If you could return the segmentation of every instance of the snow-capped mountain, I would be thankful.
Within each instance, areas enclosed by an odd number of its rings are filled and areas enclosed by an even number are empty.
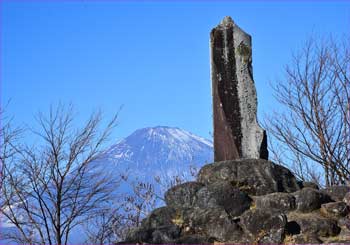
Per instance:
[[[186,175],[189,171],[190,167],[200,167],[213,160],[213,146],[211,141],[195,135],[189,132],[175,127],[158,126],[156,127],[150,127],[137,130],[133,133],[116,144],[111,146],[103,155],[100,160],[106,164],[121,171],[127,171],[135,177],[142,179],[149,179],[156,176],[163,177],[172,177],[176,175]]]
[[[190,167],[200,167],[207,163],[212,162],[213,158],[213,148],[212,143],[208,140],[181,129],[172,127],[150,127],[137,130],[129,136],[115,144],[102,154],[96,162],[98,168],[102,168],[102,171],[107,174],[126,174],[128,177],[128,181],[122,183],[116,191],[119,195],[125,195],[132,194],[132,183],[134,180],[155,184],[154,190],[160,195],[164,194],[166,187],[155,183],[155,177],[160,177],[162,184],[172,179],[176,176],[181,176],[182,180],[189,180],[194,177],[190,175]],[[69,242],[72,244],[81,244],[85,242],[87,238],[84,225],[80,224],[73,229]],[[14,225],[10,223],[7,219],[2,218],[1,223],[3,234],[19,232]],[[9,241],[0,236],[0,244],[14,244]],[[157,200],[156,206],[162,205],[162,200]]]

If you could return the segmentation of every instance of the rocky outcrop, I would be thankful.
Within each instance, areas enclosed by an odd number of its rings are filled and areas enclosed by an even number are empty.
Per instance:
[[[197,181],[185,183],[169,189],[165,194],[166,206],[156,209],[142,221],[142,226],[131,231],[124,243],[164,243],[187,244],[238,243],[280,244],[309,243],[350,242],[350,225],[349,206],[344,200],[335,202],[325,189],[315,189],[298,182],[288,169],[265,160],[244,160],[218,162],[206,165],[200,171]],[[339,197],[347,198],[348,194],[339,194]],[[338,187],[339,190],[345,187]]]
[[[221,23],[211,31],[210,37],[211,57],[211,68],[213,107],[214,135],[214,161],[220,161],[247,158],[264,159],[268,158],[267,142],[266,133],[259,125],[257,121],[257,97],[256,90],[253,78],[252,63],[252,55],[251,36],[246,33],[232,21],[231,17],[225,17]]]
[[[333,187],[321,190],[317,185],[309,182],[305,183],[298,181],[288,169],[267,160],[266,134],[259,126],[256,119],[256,93],[252,75],[251,58],[251,38],[228,17],[211,32],[212,70],[214,118],[214,146],[216,162],[204,166],[200,171],[196,181],[178,185],[168,190],[165,195],[166,206],[154,210],[143,220],[140,227],[130,231],[124,243],[153,243],[198,244],[228,243],[263,244],[338,243],[350,243],[349,205],[350,201],[349,187]]]
[[[332,200],[329,195],[325,194],[322,192],[312,188],[307,187],[295,193],[294,194],[296,198],[296,207],[298,211],[303,212],[310,212],[314,210],[319,209],[323,203],[331,202]]]
[[[322,191],[326,194],[330,196],[333,201],[343,201],[344,198],[346,194],[350,192],[350,186],[330,186],[332,187],[328,187],[323,190]]]
[[[279,210],[284,212],[287,211],[291,211],[296,209],[296,199],[294,195],[289,193],[275,192],[277,193],[273,193],[262,196],[259,196],[255,198],[255,203],[256,207],[262,209],[275,210]]]
[[[335,219],[343,217],[346,217],[349,213],[350,210],[348,205],[346,203],[342,202],[330,202],[332,203],[327,203],[322,205],[320,210],[322,214],[323,214],[327,217],[335,218]]]
[[[241,217],[241,225],[244,230],[249,236],[251,242],[258,243],[274,244],[278,244],[283,242],[286,231],[287,218],[284,213],[276,210],[270,209],[251,209],[243,214]]]
[[[263,159],[244,159],[240,160],[234,160],[218,162],[204,166],[199,173],[198,181],[205,184],[213,183],[219,181],[225,181],[229,182],[234,186],[251,195],[263,195],[275,192],[292,192],[296,191],[300,188],[298,183],[290,171],[286,168]]]

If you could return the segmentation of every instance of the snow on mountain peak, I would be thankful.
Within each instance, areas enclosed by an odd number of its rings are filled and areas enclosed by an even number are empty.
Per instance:
[[[121,168],[127,168],[137,175],[147,175],[152,174],[161,175],[165,173],[171,173],[175,174],[185,172],[189,170],[190,166],[195,167],[199,167],[208,162],[212,162],[213,158],[213,146],[212,142],[182,129],[174,127],[162,126],[158,126],[139,129],[116,144],[111,146],[105,153],[103,157],[104,162],[113,163],[114,167]]]
[[[156,127],[151,127],[140,129],[136,131],[131,135],[127,138],[132,138],[134,134],[138,136],[147,135],[149,140],[153,140],[157,138],[165,141],[166,140],[170,141],[172,140],[184,143],[190,143],[194,141],[197,141],[202,143],[210,147],[213,147],[213,143],[208,140],[193,134],[189,132],[179,128],[175,127],[162,126],[158,126]]]

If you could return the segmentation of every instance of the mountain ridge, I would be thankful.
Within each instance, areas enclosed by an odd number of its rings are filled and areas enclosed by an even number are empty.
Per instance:
[[[136,130],[128,136],[120,140],[108,148],[102,155],[98,161],[108,162],[106,163],[119,171],[124,171],[128,170],[130,174],[137,175],[140,179],[149,180],[151,174],[164,177],[171,177],[188,172],[190,167],[200,167],[209,162],[213,162],[213,143],[209,140],[177,127],[163,126],[156,126],[154,127],[147,127]]]

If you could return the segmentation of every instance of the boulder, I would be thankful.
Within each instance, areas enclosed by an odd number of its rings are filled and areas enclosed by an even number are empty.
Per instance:
[[[167,226],[172,225],[174,224],[177,217],[177,213],[175,209],[171,207],[165,206],[166,207],[161,207],[154,210],[141,222],[142,227],[144,227],[148,229],[155,229],[162,226]]]
[[[261,209],[253,209],[244,213],[241,217],[240,222],[244,230],[250,234],[254,238],[255,242],[262,243],[268,243],[273,244],[281,243],[284,239],[285,233],[285,229],[287,222],[287,217],[281,212],[275,210]]]
[[[331,244],[329,243],[338,244],[350,244],[350,228],[349,223],[350,225],[350,221],[349,217],[344,217],[339,219],[338,220],[338,226],[342,227],[341,228],[341,232],[338,235],[334,237],[330,237],[326,239],[324,239],[324,243]]]
[[[335,220],[317,216],[315,215],[310,214],[308,215],[303,215],[294,217],[293,221],[294,221],[300,226],[301,234],[317,235],[319,237],[323,237],[334,236],[338,235],[341,230],[336,221]]]
[[[301,234],[293,236],[293,240],[295,244],[321,244],[322,242],[316,235],[312,234]]]
[[[337,222],[338,222],[338,226],[344,227],[344,229],[348,230],[350,232],[350,215],[347,215],[347,216],[339,218]],[[350,238],[350,233],[349,235]]]
[[[344,186],[334,186],[328,187],[322,190],[325,193],[330,196],[332,200],[337,201],[343,201],[343,199],[348,192],[350,192],[350,186],[346,186],[342,185]]]
[[[229,241],[234,241],[238,239],[242,236],[242,231],[238,224],[232,221],[228,215],[223,208],[209,208],[205,209],[195,208],[193,209],[184,210],[183,216],[184,218],[184,230],[189,231],[196,234],[205,234],[205,236],[222,242]]]
[[[247,194],[232,186],[231,182],[219,181],[220,182],[213,183],[200,189],[195,196],[197,196],[196,205],[201,208],[208,208],[223,207],[226,212],[232,217],[240,216],[245,210],[249,209],[252,200]]]
[[[326,203],[332,201],[329,196],[322,192],[312,188],[302,188],[304,189],[298,191],[292,194],[295,196],[296,202],[296,207],[298,211],[305,212],[310,212],[314,210],[319,209],[323,203]]]
[[[165,201],[168,206],[177,207],[182,207],[184,208],[193,206],[196,200],[196,195],[197,191],[203,187],[204,185],[200,183],[196,182],[187,182],[173,187],[168,190],[165,194]]]
[[[153,231],[152,229],[148,229],[144,227],[140,226],[142,227],[136,227],[129,230],[124,241],[119,243],[120,244],[133,244],[147,242],[151,240]]]
[[[291,194],[287,193],[276,192],[278,193],[273,193],[262,196],[259,196],[255,198],[255,202],[256,208],[275,209],[282,211],[290,211],[295,209],[296,207],[295,197]]]
[[[217,162],[204,166],[200,171],[198,177],[198,181],[205,184],[214,183],[220,181],[228,181],[241,190],[251,195],[263,195],[275,192],[294,192],[300,189],[296,179],[288,169],[284,167],[262,159],[242,159],[240,160],[232,160]]]
[[[194,234],[190,235],[187,235],[175,240],[174,243],[175,244],[212,244],[210,243],[208,238],[202,235],[199,235]]]
[[[159,244],[172,243],[174,240],[179,238],[181,233],[181,229],[178,226],[174,225],[167,225],[169,226],[164,226],[160,227],[152,232],[152,238],[151,243],[155,244]]]
[[[325,216],[335,218],[345,217],[349,212],[349,207],[343,202],[332,202],[330,203],[322,204],[321,206],[321,210],[320,210]]]

